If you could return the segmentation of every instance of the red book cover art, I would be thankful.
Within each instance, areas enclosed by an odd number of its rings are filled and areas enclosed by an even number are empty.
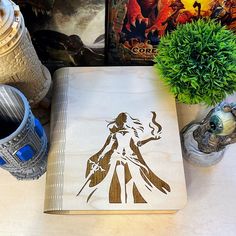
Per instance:
[[[152,60],[157,51],[157,46],[160,40],[160,38],[168,32],[175,30],[178,24],[182,24],[206,17],[215,19],[234,31],[236,30],[236,0],[153,0],[109,0],[108,3],[107,13],[108,17],[107,34],[108,38],[107,39],[108,63],[112,64],[141,65],[148,65],[152,64]]]

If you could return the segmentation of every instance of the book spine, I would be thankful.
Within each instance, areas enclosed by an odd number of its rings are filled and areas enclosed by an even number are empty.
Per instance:
[[[50,143],[50,149],[48,158],[47,171],[46,181],[45,200],[44,208],[45,212],[57,211],[62,210],[63,202],[62,195],[63,197],[64,175],[65,154],[66,134],[67,119],[68,95],[68,86],[69,82],[68,77],[69,68],[64,68],[66,69],[61,69],[55,72],[54,77],[53,96],[51,112]]]

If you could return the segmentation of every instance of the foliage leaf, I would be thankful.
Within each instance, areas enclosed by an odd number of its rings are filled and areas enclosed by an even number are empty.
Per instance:
[[[176,30],[162,38],[158,47],[158,53],[154,59],[155,67],[161,75],[161,77],[166,84],[170,86],[170,90],[176,97],[179,101],[190,104],[199,103],[204,103],[208,105],[214,105],[224,99],[228,94],[232,94],[236,89],[236,38],[234,33],[212,20],[199,19],[200,20],[182,25],[178,25]]]

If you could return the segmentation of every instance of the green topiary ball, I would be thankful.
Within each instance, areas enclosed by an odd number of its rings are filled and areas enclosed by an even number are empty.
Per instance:
[[[228,94],[232,94],[236,89],[236,37],[234,33],[217,23],[211,20],[206,20],[200,19],[200,20],[182,25],[178,25],[176,30],[162,38],[158,47],[158,52],[154,60],[156,67],[164,82],[169,86],[171,91],[180,102],[191,104],[204,103],[208,105],[214,105],[217,103],[222,101]]]

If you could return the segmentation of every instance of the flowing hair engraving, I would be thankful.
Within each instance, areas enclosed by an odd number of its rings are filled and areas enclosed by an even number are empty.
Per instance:
[[[144,160],[140,150],[141,147],[151,141],[158,141],[161,137],[162,126],[156,121],[157,117],[156,113],[152,111],[152,118],[149,124],[149,137],[145,139],[141,138],[144,131],[144,127],[139,119],[131,117],[128,113],[122,112],[113,120],[108,122],[107,128],[109,129],[109,134],[102,148],[88,159],[84,185],[80,189],[77,196],[81,194],[85,187],[91,189],[90,193],[87,198],[87,202],[91,199],[92,195],[96,193],[96,191],[105,179],[109,178],[109,190],[108,197],[110,203],[125,203],[129,202],[138,203],[147,203],[145,199],[146,190],[150,191],[154,188],[156,188],[165,194],[171,191],[170,186],[164,181],[154,174]]]

